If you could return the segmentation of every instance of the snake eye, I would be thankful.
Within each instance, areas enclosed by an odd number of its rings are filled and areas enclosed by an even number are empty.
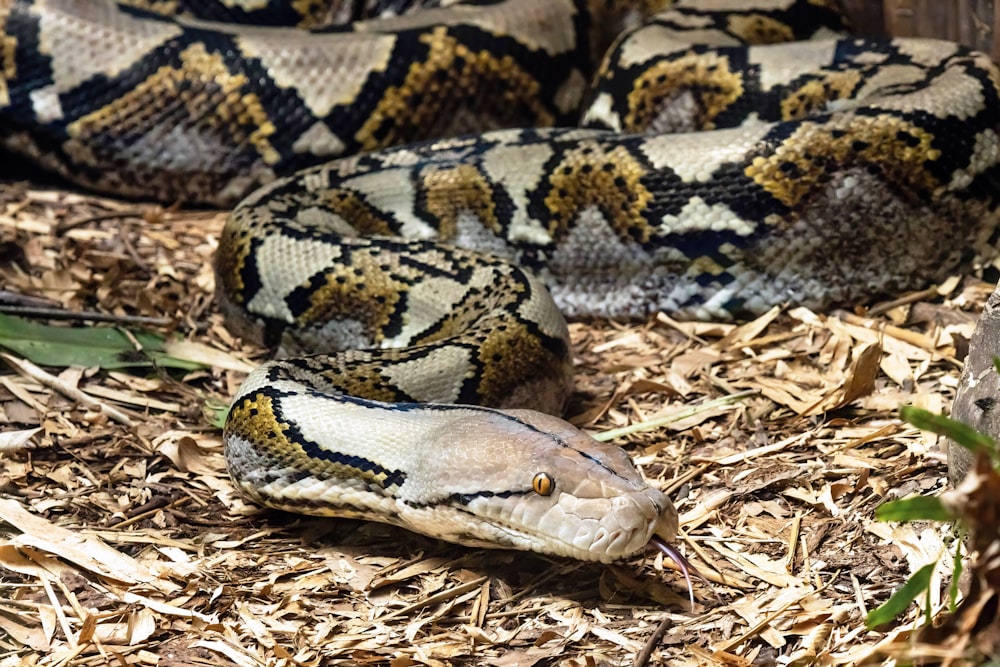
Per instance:
[[[538,472],[533,478],[532,483],[532,487],[535,492],[542,496],[547,496],[551,495],[555,487],[555,481],[552,476],[545,472]]]

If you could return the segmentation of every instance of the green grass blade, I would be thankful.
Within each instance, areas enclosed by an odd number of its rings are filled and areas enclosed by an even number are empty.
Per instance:
[[[163,352],[164,337],[156,333],[139,331],[130,334],[142,349],[138,351],[130,336],[115,327],[68,327],[47,325],[0,313],[0,345],[41,366],[64,367],[72,366],[97,367],[108,369],[165,367],[183,370],[192,370],[203,368],[202,364],[174,357]]]
[[[738,402],[750,396],[754,395],[754,391],[743,391],[710,400],[678,410],[676,413],[642,422],[638,422],[627,426],[591,434],[594,439],[604,442],[646,431],[655,430],[684,419],[691,417],[700,413]]]
[[[961,422],[911,406],[903,406],[900,410],[900,417],[905,421],[922,430],[929,431],[950,438],[961,446],[974,452],[984,449],[994,454],[997,450],[996,442],[990,437]]]
[[[903,522],[919,520],[942,521],[950,521],[955,518],[944,506],[939,497],[915,496],[884,503],[876,509],[876,519],[883,521],[892,521]]]
[[[230,409],[230,405],[212,398],[207,398],[202,409],[203,415],[209,424],[221,430],[224,426]]]
[[[924,566],[914,573],[902,587],[883,604],[869,613],[864,621],[868,629],[873,629],[891,622],[906,610],[909,605],[924,591],[928,589],[936,563],[932,563]]]

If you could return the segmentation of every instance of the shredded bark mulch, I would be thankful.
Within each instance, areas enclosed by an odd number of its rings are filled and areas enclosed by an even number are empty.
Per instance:
[[[498,665],[669,665],[883,664],[932,653],[911,639],[924,617],[916,604],[893,626],[867,631],[863,619],[921,567],[940,558],[929,596],[931,614],[947,607],[953,538],[947,525],[877,522],[873,512],[885,500],[943,490],[947,469],[938,439],[898,421],[898,408],[909,403],[938,413],[948,409],[978,312],[993,286],[974,279],[959,280],[864,311],[822,313],[781,308],[744,325],[676,322],[664,314],[640,323],[590,322],[571,324],[578,364],[577,389],[567,417],[593,433],[644,423],[668,423],[614,439],[677,504],[683,529],[677,545],[711,582],[696,580],[697,607],[690,610],[683,579],[657,554],[607,567],[514,552],[462,548],[379,524],[303,517],[260,509],[241,499],[226,474],[218,428],[210,421],[266,351],[247,346],[227,332],[214,306],[211,261],[225,213],[168,209],[10,182],[0,188],[0,298],[36,316],[97,313],[118,327],[145,328],[177,336],[171,351],[209,364],[190,372],[40,368],[8,350],[0,374],[0,667],[20,665]]]

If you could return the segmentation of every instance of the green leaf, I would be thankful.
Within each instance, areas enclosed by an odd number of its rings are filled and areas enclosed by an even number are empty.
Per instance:
[[[905,611],[910,604],[924,591],[928,589],[929,585],[936,563],[931,563],[921,568],[911,576],[909,580],[886,602],[868,614],[865,620],[866,627],[870,630],[889,623]]]
[[[954,614],[957,609],[958,599],[960,592],[959,584],[962,574],[964,566],[964,562],[962,556],[962,551],[960,543],[962,539],[961,537],[954,543],[953,569],[949,591],[949,604],[950,612]]]
[[[900,415],[903,420],[922,430],[928,431],[950,438],[961,446],[974,452],[984,449],[994,455],[997,451],[996,442],[990,437],[961,422],[911,406],[903,406],[900,410]]]
[[[203,406],[203,415],[208,422],[213,426],[221,430],[224,426],[229,412],[230,407],[228,403],[223,403],[211,398],[207,398]]]
[[[876,509],[876,518],[882,521],[893,521],[904,522],[918,520],[943,521],[950,521],[955,518],[944,506],[939,497],[929,496],[915,496],[884,503]]]
[[[204,368],[203,364],[171,356],[163,352],[164,336],[151,332],[135,331],[128,335],[120,329],[111,327],[68,327],[47,325],[0,313],[0,345],[39,365],[61,367],[73,366],[96,367],[107,369],[164,367],[185,370],[193,370]],[[136,349],[133,339],[137,342],[141,350]]]

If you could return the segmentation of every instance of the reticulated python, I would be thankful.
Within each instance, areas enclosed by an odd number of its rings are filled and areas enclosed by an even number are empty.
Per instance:
[[[0,114],[3,143],[85,186],[130,196],[224,204],[269,181],[236,207],[223,233],[217,263],[221,307],[236,330],[287,355],[251,373],[234,401],[225,433],[230,470],[242,491],[264,504],[292,511],[374,519],[464,544],[521,548],[604,562],[674,538],[677,516],[664,494],[646,484],[621,449],[600,444],[547,412],[558,413],[571,386],[571,354],[563,316],[639,317],[662,309],[686,317],[738,318],[784,302],[820,308],[922,285],[945,275],[989,247],[995,228],[1000,153],[999,74],[985,56],[942,41],[838,39],[840,21],[822,2],[784,1],[680,3],[619,38],[594,76],[590,69],[607,42],[606,29],[652,13],[654,4],[518,0],[436,9],[316,31],[211,24],[200,18],[165,18],[103,2],[17,0],[2,12]],[[570,124],[586,94],[585,128],[509,129],[378,151],[393,144],[486,129]],[[373,150],[308,169],[281,181],[274,177],[327,158]],[[135,5],[176,10],[179,3],[135,0]],[[288,6],[317,18],[315,2]],[[743,43],[802,40],[775,46]]]

